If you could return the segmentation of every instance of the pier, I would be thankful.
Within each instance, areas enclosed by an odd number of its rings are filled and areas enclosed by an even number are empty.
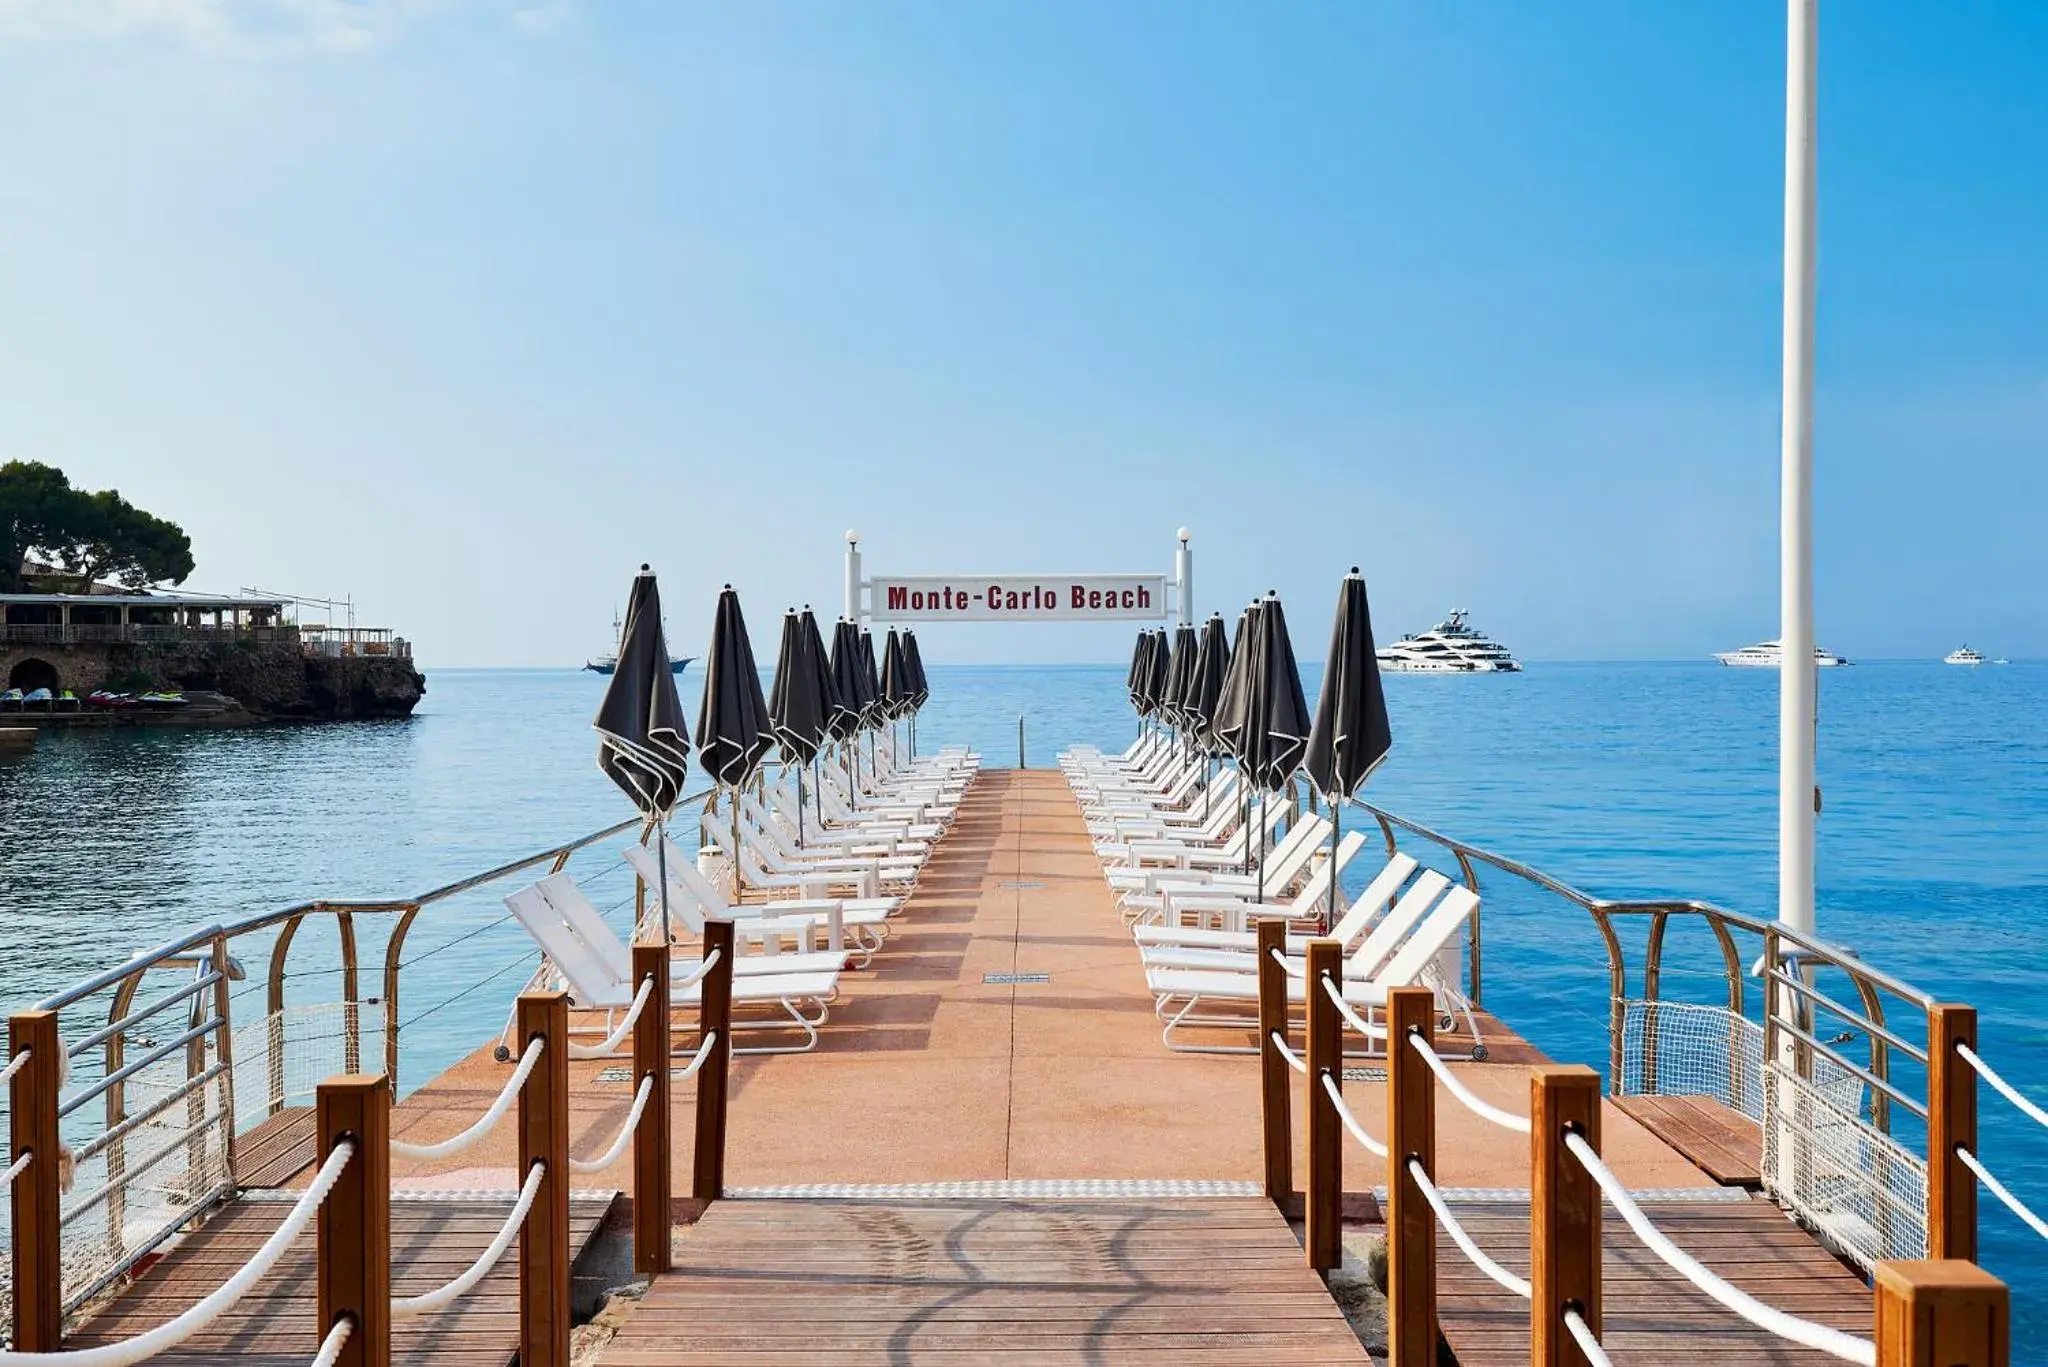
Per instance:
[[[189,1309],[318,1195],[322,1248],[388,1223],[382,1275],[354,1276],[317,1249],[311,1231],[232,1308],[160,1361],[309,1362],[326,1339],[344,1339],[333,1308],[409,1297],[458,1276],[495,1236],[514,1249],[431,1320],[400,1320],[391,1331],[391,1362],[565,1362],[571,1271],[587,1280],[630,1228],[639,1300],[618,1302],[600,1364],[1366,1362],[1369,1353],[1317,1276],[1384,1238],[1392,1266],[1392,1361],[1436,1362],[1436,1334],[1459,1363],[1587,1361],[1557,1343],[1533,1348],[1530,1302],[1475,1264],[1420,1204],[1419,1186],[1342,1130],[1426,1156],[1425,1170],[1451,1216],[1512,1282],[1589,1276],[1586,1249],[1600,1260],[1591,1284],[1617,1361],[1708,1350],[1729,1364],[1832,1361],[1730,1316],[1651,1254],[1579,1175],[1577,1234],[1532,1180],[1532,1097],[1591,1107],[1582,1113],[1603,1162],[1658,1229],[1741,1290],[1844,1335],[1868,1335],[1872,1287],[1754,1186],[1757,1162],[1720,1110],[1599,1095],[1589,1070],[1564,1070],[1482,1013],[1485,1061],[1447,1051],[1431,1068],[1397,1048],[1392,1056],[1331,1064],[1343,1024],[1314,1000],[1288,1051],[1192,1057],[1165,1048],[1139,960],[1072,796],[1059,773],[984,771],[867,969],[848,974],[810,1053],[730,1054],[730,931],[710,936],[702,1006],[633,1014],[631,1053],[579,1058],[570,1021],[602,1031],[559,997],[523,997],[515,1055],[543,1060],[515,1072],[490,1042],[395,1105],[381,1080],[320,1086],[319,1107],[281,1105],[232,1149],[230,1193],[82,1306],[64,1347],[116,1345]],[[55,1047],[54,1013],[15,1017],[16,1293],[57,1306],[19,1231],[50,1226],[32,1150],[51,1135],[40,1052]],[[409,904],[309,904],[286,915],[418,915],[436,893]],[[575,846],[466,881],[505,887],[569,861]],[[672,990],[658,945],[635,949],[635,975],[657,1001]],[[181,963],[223,963],[228,933],[199,934]],[[551,1233],[515,1219],[514,1194],[531,1185],[531,1211],[560,1210]],[[1579,1241],[1540,1272],[1541,1249]],[[364,1134],[376,1158],[362,1163],[352,1146]]]

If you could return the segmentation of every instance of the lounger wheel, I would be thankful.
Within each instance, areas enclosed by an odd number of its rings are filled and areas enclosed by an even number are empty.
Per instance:
[[[1483,1044],[1474,1044],[1470,1052],[1470,1059],[1475,1062],[1484,1062],[1489,1056],[1489,1049]]]
[[[493,1059],[500,1063],[510,1062],[512,1056],[508,1046],[500,1044],[493,1051]]]

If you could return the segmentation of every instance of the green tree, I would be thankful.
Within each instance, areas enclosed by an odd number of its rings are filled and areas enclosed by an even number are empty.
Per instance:
[[[163,582],[181,583],[194,569],[189,536],[177,525],[133,506],[112,489],[91,493],[73,488],[61,470],[36,462],[13,461],[0,466],[0,589],[17,589],[23,584],[23,569],[31,553],[61,569],[71,582],[66,586],[82,593],[103,577],[135,590]]]

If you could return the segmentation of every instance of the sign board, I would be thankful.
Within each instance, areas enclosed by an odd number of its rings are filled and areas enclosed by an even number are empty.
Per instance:
[[[1160,620],[1168,617],[1167,575],[1080,575],[906,576],[869,579],[868,617],[876,620],[918,623],[933,621],[1039,621]]]

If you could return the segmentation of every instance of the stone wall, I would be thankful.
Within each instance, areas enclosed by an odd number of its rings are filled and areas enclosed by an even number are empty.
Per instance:
[[[197,640],[191,642],[60,646],[0,646],[0,688],[23,660],[43,660],[56,669],[62,687],[83,696],[99,687],[128,692],[162,689],[213,690],[234,698],[259,715],[278,719],[339,720],[408,716],[425,692],[425,681],[409,660],[388,657],[306,658],[293,643]]]

